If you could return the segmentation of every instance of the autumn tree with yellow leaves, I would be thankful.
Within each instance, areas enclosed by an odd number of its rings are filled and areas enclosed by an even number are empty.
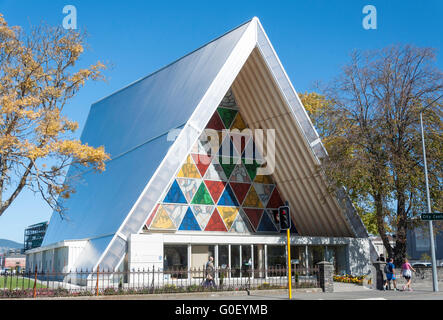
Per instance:
[[[54,210],[63,213],[63,208],[59,199],[67,198],[75,191],[74,187],[64,180],[68,166],[83,166],[100,172],[105,170],[105,161],[109,158],[103,147],[95,148],[72,138],[79,125],[63,115],[63,109],[67,103],[85,84],[88,80],[103,80],[104,65],[99,62],[85,69],[76,69],[75,65],[84,50],[85,42],[85,35],[74,30],[65,30],[60,27],[40,26],[34,27],[27,34],[18,26],[9,26],[0,13],[0,215],[2,215],[22,191],[26,188],[39,193]]]
[[[442,187],[443,175],[443,120],[442,116],[443,72],[435,66],[436,52],[431,48],[421,48],[408,45],[396,45],[377,50],[361,52],[355,51],[339,76],[321,89],[321,93],[307,93],[301,95],[302,101],[324,141],[329,157],[325,159],[321,167],[330,179],[332,191],[338,187],[344,186],[370,232],[374,234],[379,234],[388,253],[399,264],[406,256],[406,236],[408,228],[420,223],[419,214],[427,211],[419,114],[423,112],[427,158],[432,206],[433,212],[440,212],[443,208],[443,191]],[[395,234],[395,246],[390,246],[388,234]]]

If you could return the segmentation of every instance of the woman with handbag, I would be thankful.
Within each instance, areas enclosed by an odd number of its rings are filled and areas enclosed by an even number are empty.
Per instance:
[[[402,266],[402,274],[405,279],[407,283],[403,286],[403,291],[405,291],[406,287],[407,287],[409,291],[412,291],[411,285],[412,271],[416,272],[416,271],[411,265],[408,261],[408,259],[405,259],[405,261],[403,265]]]

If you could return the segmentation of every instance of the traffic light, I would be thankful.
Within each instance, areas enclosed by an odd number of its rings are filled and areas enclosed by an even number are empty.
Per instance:
[[[279,217],[280,227],[281,230],[285,230],[290,229],[291,225],[290,210],[289,206],[281,206],[280,208],[279,206],[278,213]]]

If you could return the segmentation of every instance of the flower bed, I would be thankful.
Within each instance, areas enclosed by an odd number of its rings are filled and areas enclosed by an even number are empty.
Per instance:
[[[345,275],[335,275],[334,274],[333,279],[335,282],[352,283],[360,285],[363,285],[363,281],[365,276],[361,276]]]

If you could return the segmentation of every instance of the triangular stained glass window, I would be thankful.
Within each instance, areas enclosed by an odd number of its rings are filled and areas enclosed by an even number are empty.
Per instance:
[[[169,216],[166,210],[161,206],[160,206],[157,211],[153,221],[152,222],[149,229],[160,229],[175,230],[176,228],[173,222]]]
[[[227,184],[225,189],[223,193],[218,202],[218,205],[221,206],[239,206],[239,204],[236,198],[234,193],[229,184]]]
[[[263,208],[263,206],[261,202],[253,185],[250,188],[245,200],[244,199],[243,206],[246,207],[259,208]]]
[[[177,176],[177,177],[192,178],[201,178],[201,177],[198,170],[193,161],[190,155],[189,154],[185,163],[184,163]]]
[[[236,217],[238,213],[238,208],[234,207],[226,207],[218,206],[217,208],[219,213],[223,220],[226,226],[227,230],[230,230],[231,227],[234,222]]]
[[[246,183],[240,183],[232,182],[231,180],[230,185],[240,205],[242,204],[249,190],[250,186],[250,184]]]
[[[243,209],[254,230],[257,230],[258,226],[264,211],[263,209],[257,209],[245,208]]]
[[[199,225],[191,209],[192,208],[188,208],[184,217],[179,228],[179,230],[186,230],[195,231],[199,231],[201,230]]]
[[[211,217],[206,226],[205,231],[223,231],[227,232],[226,227],[218,212],[216,208],[215,208]]]
[[[209,192],[206,187],[204,183],[201,183],[198,190],[197,191],[193,198],[191,203],[194,204],[199,204],[210,205],[214,204],[214,203]]]
[[[198,189],[199,186],[202,181],[201,179],[181,178],[177,178],[176,180],[180,187],[188,203],[190,203]]]
[[[269,216],[267,212],[265,211],[262,216],[261,220],[257,229],[257,232],[279,232]]]
[[[205,180],[204,183],[205,183],[208,190],[211,195],[214,202],[217,203],[221,195],[224,190],[226,184],[227,183],[223,181],[219,181]]]
[[[236,110],[219,107],[218,109],[217,107],[217,112],[219,113],[220,117],[222,120],[226,129],[229,129],[238,111]]]
[[[187,201],[180,188],[179,185],[175,179],[168,192],[163,200],[164,203],[182,203],[186,205]]]

